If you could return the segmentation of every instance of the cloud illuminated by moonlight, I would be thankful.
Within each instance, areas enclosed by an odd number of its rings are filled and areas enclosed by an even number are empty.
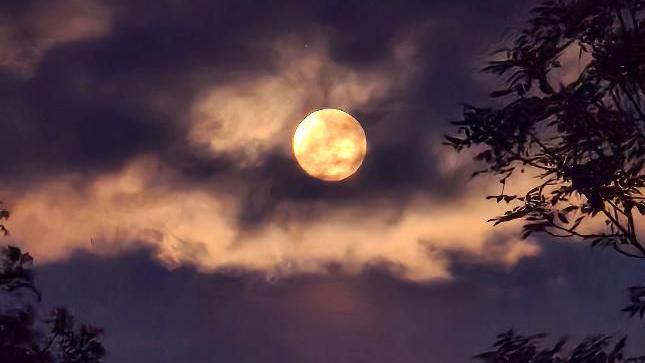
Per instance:
[[[489,244],[492,239],[518,235],[517,226],[506,226],[493,230],[484,218],[502,210],[481,197],[480,191],[464,200],[444,203],[421,196],[396,219],[386,206],[380,206],[378,214],[367,217],[363,206],[335,208],[330,205],[314,205],[310,207],[328,209],[325,219],[285,224],[270,222],[251,234],[241,232],[235,224],[236,200],[228,196],[213,194],[199,188],[176,189],[179,178],[152,157],[144,157],[133,161],[121,171],[99,177],[87,183],[81,175],[72,175],[45,183],[25,194],[10,196],[13,215],[10,225],[13,238],[42,261],[57,261],[65,258],[78,249],[109,255],[120,253],[137,246],[153,247],[161,261],[170,266],[185,264],[193,265],[204,271],[238,268],[276,275],[287,275],[304,272],[322,272],[329,263],[341,265],[347,272],[357,272],[378,262],[395,266],[400,276],[414,280],[429,280],[449,277],[448,253],[459,252],[471,254],[484,260],[512,265],[520,258],[537,254],[540,249],[530,241],[520,241],[511,237],[498,244]]]
[[[275,47],[278,55],[274,61],[275,72],[267,75],[242,78],[238,81],[206,88],[197,99],[191,111],[191,124],[190,140],[194,145],[205,147],[215,154],[228,153],[237,159],[241,166],[252,166],[270,149],[277,148],[285,153],[289,153],[291,135],[300,121],[307,115],[316,110],[329,107],[349,111],[379,99],[395,88],[401,87],[414,68],[409,66],[413,51],[408,43],[403,42],[394,49],[392,59],[383,66],[359,70],[335,63],[327,54],[324,42],[309,45],[305,48],[290,43],[279,42]]]
[[[539,253],[539,247],[530,240],[518,241],[518,225],[507,225],[494,229],[484,220],[503,211],[505,207],[484,200],[483,195],[499,184],[482,179],[460,197],[449,201],[419,192],[405,208],[391,201],[377,200],[364,201],[359,205],[335,204],[331,201],[311,201],[307,208],[320,212],[315,219],[269,220],[251,230],[245,230],[238,221],[242,205],[240,191],[221,190],[215,185],[190,183],[157,155],[142,155],[126,162],[123,169],[91,176],[74,173],[52,177],[23,191],[7,190],[2,193],[13,213],[9,226],[14,240],[43,262],[64,260],[78,249],[104,255],[118,254],[142,245],[151,248],[162,262],[170,266],[189,264],[205,271],[240,269],[281,276],[307,272],[324,272],[331,263],[350,273],[378,264],[390,266],[400,277],[421,281],[450,278],[450,256],[455,253],[469,254],[480,260],[512,265],[522,258]],[[328,55],[323,41],[304,50],[289,42],[277,44],[273,72],[253,77],[241,76],[230,81],[204,86],[189,110],[188,144],[216,155],[225,154],[242,168],[253,168],[269,150],[290,153],[290,136],[299,121],[313,109],[331,106],[350,111],[376,101],[405,84],[415,71],[413,42],[398,39],[389,59],[377,65],[358,70],[336,63]],[[449,174],[456,163],[441,156],[444,151],[433,150],[442,161],[441,172]],[[283,200],[276,211],[293,211],[295,215],[302,206]]]

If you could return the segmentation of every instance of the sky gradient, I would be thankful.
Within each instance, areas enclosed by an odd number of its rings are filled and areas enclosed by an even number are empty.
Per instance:
[[[440,143],[450,120],[459,117],[461,103],[482,102],[495,83],[477,71],[526,16],[531,0],[404,1],[160,1],[153,6],[147,1],[62,0],[52,3],[41,1],[3,1],[0,5],[0,150],[6,158],[0,166],[0,196],[12,213],[10,240],[35,256],[47,304],[66,304],[81,317],[107,329],[108,362],[465,362],[492,341],[496,333],[509,328],[574,335],[598,330],[629,331],[631,325],[617,313],[636,266],[574,242],[567,244],[537,239],[519,240],[519,225],[492,226],[485,221],[505,209],[483,197],[500,189],[496,180],[468,178],[474,167],[467,155],[457,155]],[[295,127],[310,112],[324,108],[340,108],[360,120],[368,137],[368,154],[359,172],[344,183],[330,184],[305,176],[291,157],[290,140]],[[574,62],[564,62],[563,80],[580,67]]]

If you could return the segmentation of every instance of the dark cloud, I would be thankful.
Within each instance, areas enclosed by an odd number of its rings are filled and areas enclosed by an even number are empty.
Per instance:
[[[469,185],[465,165],[449,166],[439,144],[448,120],[459,114],[459,102],[481,98],[485,94],[474,72],[483,56],[517,18],[527,2],[426,1],[392,2],[340,1],[222,1],[160,2],[135,1],[61,0],[52,10],[39,1],[5,9],[15,17],[9,26],[18,41],[0,41],[0,45],[18,55],[8,63],[0,59],[0,124],[0,152],[8,156],[0,171],[8,181],[9,208],[15,209],[14,230],[25,246],[39,246],[49,258],[65,257],[69,245],[84,249],[86,239],[97,236],[120,247],[123,232],[157,246],[180,263],[188,252],[174,246],[184,241],[206,246],[211,254],[206,269],[212,269],[233,252],[235,261],[255,261],[249,269],[271,268],[290,258],[318,261],[321,257],[294,250],[295,240],[319,238],[299,232],[315,228],[325,235],[328,244],[339,243],[330,259],[344,261],[356,249],[360,250],[359,264],[375,258],[396,260],[432,277],[441,270],[418,243],[430,234],[440,249],[478,251],[485,233],[480,224],[493,214],[473,200],[473,190],[490,187]],[[365,124],[369,152],[359,173],[345,182],[331,185],[306,176],[291,158],[289,146],[291,128],[309,112],[324,107],[343,107]],[[470,224],[478,237],[448,236],[445,228],[431,222],[436,218]],[[267,249],[260,259],[255,251],[234,254],[238,240],[250,235]],[[513,260],[537,250],[526,247],[513,258],[506,256],[514,245],[506,239],[500,258]],[[366,240],[391,234],[404,240],[371,245]],[[53,217],[70,224],[66,232],[51,231]],[[47,233],[58,244],[43,247],[36,236]],[[358,237],[350,224],[374,223]],[[163,237],[147,240],[149,230],[157,231]],[[325,224],[346,214],[336,227]],[[270,239],[280,239],[276,252],[269,244]],[[389,243],[401,243],[400,248],[380,249]],[[50,206],[54,204],[57,214],[51,218]]]
[[[330,43],[332,59],[357,70],[389,59],[392,42],[400,32],[423,23],[438,23],[420,39],[421,53],[415,61],[424,68],[406,91],[388,95],[400,104],[394,109],[385,105],[384,114],[379,115],[369,110],[378,108],[379,104],[370,104],[365,111],[355,110],[365,116],[369,131],[375,139],[387,137],[376,132],[394,132],[402,134],[395,144],[373,144],[366,174],[359,182],[367,187],[386,189],[395,186],[417,189],[432,180],[437,185],[436,162],[428,153],[423,138],[431,137],[428,131],[440,129],[448,116],[458,112],[457,102],[470,98],[469,90],[475,86],[467,70],[489,42],[497,38],[505,21],[515,16],[518,5],[510,6],[501,0],[484,7],[473,3],[413,1],[405,4],[355,1],[308,2],[294,1],[276,3],[271,1],[193,1],[189,5],[165,0],[152,6],[146,1],[101,2],[114,13],[110,30],[101,37],[58,44],[45,53],[32,78],[20,80],[5,71],[2,79],[7,91],[1,95],[3,132],[1,142],[2,152],[12,156],[3,173],[31,174],[29,169],[45,167],[48,173],[102,170],[116,166],[137,154],[152,152],[163,155],[176,150],[185,139],[185,116],[195,95],[205,84],[224,84],[244,75],[257,77],[272,71],[275,49],[262,45],[284,37],[295,38],[305,46],[309,37],[322,35]],[[5,13],[24,17],[37,2],[9,2]],[[160,114],[150,105],[152,95],[164,94],[174,111]],[[485,18],[472,11],[471,7],[488,10]],[[387,123],[388,127],[369,129],[370,124]],[[174,159],[180,170],[182,160]]]
[[[3,128],[0,138],[0,152],[8,156],[8,162],[3,164],[0,171],[17,179],[30,174],[33,179],[59,175],[71,171],[93,172],[112,169],[123,164],[129,158],[140,153],[160,150],[169,143],[170,125],[162,122],[142,107],[132,107],[127,94],[119,94],[119,90],[105,91],[111,85],[98,82],[74,67],[73,56],[71,64],[65,55],[57,62],[51,59],[56,53],[45,60],[34,78],[24,81],[9,80],[10,88],[3,92],[4,97],[0,98]]]
[[[0,57],[0,151],[5,157],[0,172],[18,202],[13,226],[16,239],[51,261],[66,257],[74,248],[89,249],[87,240],[96,239],[97,250],[128,252],[109,258],[76,252],[69,262],[55,262],[38,268],[48,305],[67,304],[83,319],[105,327],[111,362],[424,362],[432,359],[447,363],[468,361],[471,354],[485,348],[497,332],[514,326],[523,330],[579,335],[600,330],[619,333],[629,330],[618,314],[625,291],[614,281],[632,282],[637,266],[577,246],[546,244],[542,256],[520,259],[537,251],[513,240],[509,231],[490,232],[477,223],[498,212],[475,202],[464,166],[445,172],[445,155],[435,150],[448,121],[459,114],[459,102],[475,102],[486,95],[486,85],[474,75],[489,50],[521,16],[531,1],[269,1],[64,1],[58,5],[63,14],[76,14],[85,25],[58,31],[66,22],[43,22],[43,1],[0,1],[0,18],[8,21],[12,41],[6,42],[0,27],[0,51],[12,57]],[[305,176],[277,140],[271,140],[252,162],[240,161],[241,149],[214,150],[192,142],[194,107],[211,91],[240,85],[240,98],[257,93],[260,83],[280,79],[299,66],[312,94],[288,93],[291,83],[266,91],[278,103],[295,107],[283,117],[301,118],[311,111],[346,100],[334,94],[334,70],[342,69],[363,91],[371,81],[385,90],[350,102],[350,112],[365,125],[370,151],[359,174],[334,186]],[[202,273],[231,265],[247,270],[269,272],[295,264],[284,280],[268,281],[265,273]],[[164,252],[174,261],[197,265],[170,271],[154,262]],[[297,274],[299,262],[307,273],[326,263],[342,265],[319,276]],[[133,250],[129,238],[146,238],[153,251]],[[322,60],[333,68],[311,71],[298,62]],[[454,280],[424,284],[400,279],[434,279],[446,272]],[[437,204],[410,207],[419,194]],[[70,185],[50,184],[71,173],[75,176]],[[254,130],[240,123],[242,141]],[[346,275],[346,263],[356,270],[363,273]],[[143,154],[161,163],[139,162]],[[346,218],[336,210],[355,208]],[[257,126],[271,122],[258,116]]]
[[[309,219],[318,215],[306,212],[310,203],[321,200],[332,203],[336,206],[360,204],[369,205],[370,201],[390,200],[395,202],[395,209],[404,209],[409,201],[422,191],[436,196],[440,200],[458,199],[468,181],[468,173],[456,173],[450,176],[442,176],[436,166],[441,162],[429,153],[428,140],[418,135],[414,135],[404,142],[379,147],[369,152],[358,174],[338,184],[332,184],[309,177],[303,173],[291,158],[278,152],[267,154],[261,166],[241,173],[243,179],[253,192],[242,198],[244,205],[241,211],[241,222],[248,224],[257,224],[268,218],[276,219],[275,207],[286,202],[299,206],[303,213],[290,216],[290,220],[301,218]]]

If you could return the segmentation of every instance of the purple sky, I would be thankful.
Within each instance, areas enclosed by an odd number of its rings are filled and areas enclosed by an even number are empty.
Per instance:
[[[35,255],[46,305],[66,305],[82,319],[106,328],[107,362],[465,362],[491,344],[496,334],[510,328],[578,337],[593,332],[631,333],[633,343],[645,338],[637,323],[620,315],[627,287],[638,282],[639,264],[578,243],[535,239],[519,242],[517,226],[494,228],[484,222],[501,210],[483,198],[499,185],[490,180],[468,181],[474,165],[439,145],[451,119],[459,117],[461,103],[483,103],[494,82],[477,71],[527,14],[531,0],[309,1],[216,0],[204,1],[83,0],[40,1],[12,0],[0,2],[0,150],[6,159],[0,166],[0,197],[12,212],[10,240]],[[358,175],[341,184],[322,183],[303,175],[289,155],[289,137],[295,125],[311,111],[328,107],[343,108],[363,123],[368,139],[368,155]]]

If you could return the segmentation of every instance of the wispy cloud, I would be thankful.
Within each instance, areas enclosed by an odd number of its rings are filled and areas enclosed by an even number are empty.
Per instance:
[[[0,137],[0,150],[14,155],[10,163],[0,166],[2,172],[15,173],[15,181],[0,194],[12,211],[11,237],[43,261],[62,261],[78,249],[113,255],[143,245],[151,247],[166,265],[192,264],[203,270],[244,269],[280,275],[325,271],[331,264],[355,273],[375,264],[389,267],[406,279],[425,280],[450,278],[451,255],[464,254],[507,266],[540,251],[532,241],[517,241],[518,225],[493,228],[485,220],[505,209],[482,198],[499,187],[498,182],[483,180],[466,184],[469,161],[437,146],[447,116],[443,115],[448,107],[458,113],[457,104],[474,80],[464,71],[472,66],[475,40],[463,38],[461,23],[444,15],[462,13],[459,7],[431,3],[399,9],[392,5],[338,8],[286,1],[304,15],[296,18],[272,3],[252,13],[240,2],[196,3],[192,7],[164,1],[152,9],[146,2],[104,2],[66,0],[46,9],[41,2],[32,3],[0,30],[0,48],[5,49],[2,74],[14,87],[0,95],[0,120],[11,122]],[[344,109],[361,120],[368,136],[368,155],[359,173],[347,182],[333,185],[315,181],[300,172],[290,154],[291,134],[300,120],[312,111],[329,107]],[[392,23],[390,11],[403,11]],[[342,12],[342,17],[328,17],[329,12]]]
[[[43,1],[30,4],[29,8],[22,16],[15,18],[3,17],[0,26],[0,66],[25,77],[31,76],[46,52],[57,45],[101,37],[108,33],[111,29],[113,17],[112,11],[95,0],[63,0],[54,2],[47,2]]]
[[[21,195],[11,196],[14,217],[11,222],[13,237],[43,261],[54,261],[66,258],[78,249],[104,254],[116,254],[141,245],[154,247],[161,261],[169,265],[191,264],[205,271],[238,268],[282,275],[306,272],[322,272],[329,264],[340,265],[349,272],[360,272],[364,267],[382,263],[391,267],[403,277],[415,280],[427,280],[449,277],[449,257],[451,253],[466,253],[487,261],[512,265],[523,257],[538,254],[539,248],[530,241],[520,241],[513,237],[518,235],[516,225],[492,229],[484,218],[503,209],[481,199],[480,190],[462,199],[448,202],[420,196],[400,214],[389,203],[376,200],[359,205],[338,206],[322,202],[312,202],[307,208],[324,210],[323,217],[307,221],[275,218],[250,232],[240,227],[236,220],[239,204],[237,196],[211,193],[207,188],[186,185],[166,167],[153,158],[133,160],[124,170],[92,179],[71,175],[41,185]],[[275,214],[283,217],[298,212],[298,207],[285,202]]]

